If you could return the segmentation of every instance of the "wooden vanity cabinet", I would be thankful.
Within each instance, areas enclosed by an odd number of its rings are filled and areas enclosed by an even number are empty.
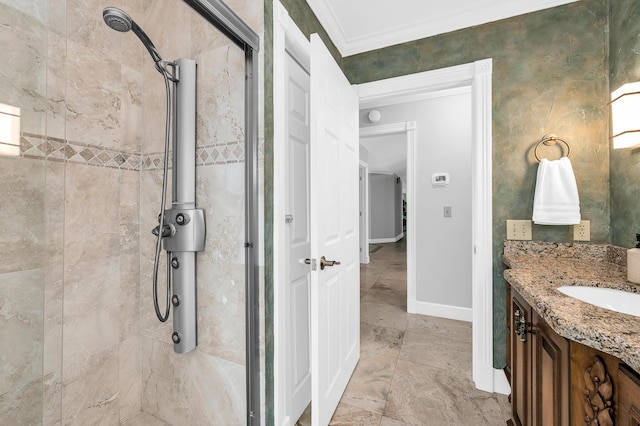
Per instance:
[[[640,425],[640,377],[626,365],[620,364],[618,372],[619,399],[618,402],[618,424],[626,426],[636,426]]]
[[[570,388],[569,383],[569,342],[555,333],[515,290],[511,289],[510,320],[511,385],[512,419],[513,424],[519,426],[564,426],[569,425],[570,402],[569,395]]]
[[[531,321],[531,308],[520,295],[512,290],[511,293],[511,301],[510,318],[509,322],[511,329],[511,346],[510,350],[511,360],[511,390],[512,418],[514,426],[526,426],[531,424],[531,413],[532,399],[530,379],[531,373],[531,345],[521,339],[516,333],[522,317],[526,323]]]
[[[559,336],[511,285],[507,282],[507,331],[508,357],[505,372],[510,372],[512,417],[506,424],[518,426],[595,426],[640,426],[640,375],[616,357],[575,341]]]
[[[569,398],[570,386],[569,380],[570,376],[570,353],[568,340],[555,333],[537,313],[532,310],[532,321],[535,334],[531,340],[532,359],[531,367],[533,395],[532,425],[569,425],[570,402]]]

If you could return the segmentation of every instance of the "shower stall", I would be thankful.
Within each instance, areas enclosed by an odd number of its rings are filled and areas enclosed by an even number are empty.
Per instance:
[[[5,48],[5,64],[0,70],[0,193],[3,199],[0,218],[0,245],[5,255],[0,272],[0,424],[30,425],[147,424],[160,420],[168,424],[260,424],[257,249],[258,146],[258,35],[263,29],[263,2],[252,0],[233,2],[233,11],[219,0],[114,1],[94,0],[0,0],[0,42]],[[191,151],[183,155],[175,148],[165,157],[166,129],[165,75],[172,86],[191,69],[195,77],[195,98],[183,100],[179,89],[169,105],[183,112],[191,102],[194,110]],[[188,312],[185,321],[197,327],[197,337],[171,325],[177,313]],[[184,188],[174,173],[192,167],[191,187]],[[180,125],[169,128],[172,141],[191,138],[174,134],[181,131]],[[171,255],[158,257],[158,238]],[[110,26],[126,33],[115,32],[103,21],[104,17],[117,16]],[[154,280],[157,284],[158,310],[153,306]],[[166,324],[157,319],[167,317],[167,305],[172,309]],[[165,271],[174,271],[174,278],[167,281]],[[163,186],[174,202],[163,198]],[[160,239],[149,232],[156,227]]]

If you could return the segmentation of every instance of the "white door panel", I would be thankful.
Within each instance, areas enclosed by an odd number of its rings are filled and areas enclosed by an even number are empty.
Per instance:
[[[296,355],[292,360],[293,379],[292,382],[294,394],[305,391],[304,386],[309,384],[308,379],[310,376],[310,360],[309,345],[303,343],[309,341],[309,313],[308,309],[309,299],[309,280],[307,276],[303,276],[300,280],[291,283],[291,294],[292,318],[291,325],[292,329],[293,341],[298,343],[295,348]],[[300,402],[305,406],[297,408],[304,410],[309,401]]]
[[[287,297],[288,350],[287,387],[287,412],[294,421],[298,419],[311,400],[310,333],[310,269],[302,260],[310,256],[309,190],[310,190],[309,160],[310,152],[310,123],[309,110],[310,82],[308,73],[288,54],[285,74],[286,82],[286,108],[287,112],[286,129],[286,159],[287,169],[285,175],[287,199],[285,203],[289,217],[285,232],[285,238],[287,242],[286,267]]]
[[[359,308],[359,249],[358,216],[359,207],[358,178],[359,161],[358,136],[358,97],[318,36],[314,34],[311,38],[311,211],[311,257],[318,262],[317,269],[311,272],[311,326],[312,422],[313,426],[323,426],[328,424],[339,402],[359,358]],[[322,256],[342,263],[321,270],[319,263]]]

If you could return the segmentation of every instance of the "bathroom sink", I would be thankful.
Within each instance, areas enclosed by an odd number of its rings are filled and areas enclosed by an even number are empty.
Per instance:
[[[640,317],[640,294],[607,288],[603,288],[584,286],[562,286],[557,289],[565,294],[590,304],[594,305],[617,312],[624,313]]]

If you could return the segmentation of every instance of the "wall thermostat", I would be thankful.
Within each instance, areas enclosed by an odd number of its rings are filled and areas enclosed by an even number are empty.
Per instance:
[[[432,175],[432,185],[437,186],[444,186],[448,185],[450,180],[450,176],[449,173],[435,173],[433,174]]]

